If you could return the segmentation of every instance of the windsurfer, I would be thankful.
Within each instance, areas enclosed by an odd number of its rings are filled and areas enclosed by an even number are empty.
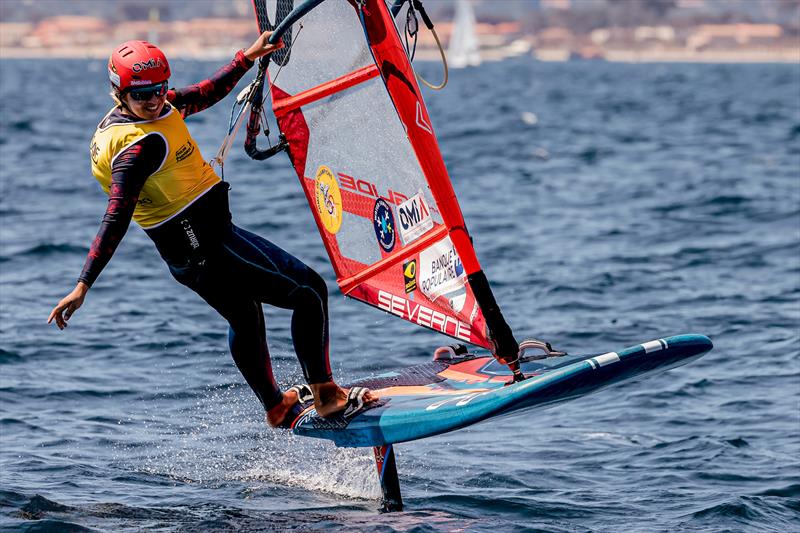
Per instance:
[[[229,93],[255,60],[284,46],[268,44],[269,32],[264,32],[246,51],[238,51],[235,58],[208,79],[181,89],[168,89],[169,65],[162,51],[146,41],[129,41],[115,48],[109,60],[109,74],[115,106],[100,123],[90,145],[93,174],[109,197],[106,212],[75,288],[54,307],[48,319],[62,329],[85,300],[86,294],[117,248],[133,218],[151,238],[174,278],[194,291],[229,322],[229,349],[237,366],[265,408],[268,423],[275,427],[289,427],[312,397],[319,416],[351,415],[376,398],[370,391],[361,388],[343,389],[333,381],[328,354],[329,346],[327,288],[323,279],[304,263],[272,243],[233,224],[228,206],[228,184],[204,161],[184,122],[185,117],[210,107]],[[291,337],[308,386],[295,386],[282,393],[274,379],[266,339],[262,302],[293,311]]]

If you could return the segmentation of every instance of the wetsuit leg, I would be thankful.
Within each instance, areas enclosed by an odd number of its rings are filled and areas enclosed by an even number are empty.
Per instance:
[[[293,311],[291,331],[294,347],[306,380],[311,384],[328,382],[333,379],[328,355],[329,336],[328,325],[327,287],[322,277],[298,259],[262,237],[234,226],[223,242],[227,275],[233,276],[241,290],[246,290],[249,297],[258,301]]]
[[[181,283],[189,287],[199,295],[229,323],[229,343],[232,356],[236,365],[267,411],[281,402],[282,394],[274,378],[267,346],[264,319],[261,303],[243,294],[231,283],[226,281],[226,269],[213,259],[203,266],[177,267],[169,264],[171,273]]]
[[[268,410],[282,401],[282,394],[274,378],[266,338],[266,332],[262,307],[260,302],[250,301],[243,304],[241,311],[233,311],[237,318],[229,321],[229,345],[232,356],[237,367],[258,397],[265,409]],[[248,307],[256,312],[248,312]]]

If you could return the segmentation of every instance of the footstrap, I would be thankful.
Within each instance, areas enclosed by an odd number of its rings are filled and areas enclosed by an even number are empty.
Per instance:
[[[314,400],[313,392],[309,386],[305,384],[298,384],[289,388],[286,392],[293,391],[297,394],[298,398],[298,403],[303,404],[308,404],[313,402]]]
[[[345,406],[345,409],[341,415],[345,418],[350,418],[364,409],[365,405],[364,397],[369,390],[368,388],[356,386],[351,388],[350,388]]]

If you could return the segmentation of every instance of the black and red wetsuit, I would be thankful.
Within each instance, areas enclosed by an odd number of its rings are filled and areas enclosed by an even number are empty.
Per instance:
[[[295,349],[306,379],[310,383],[330,382],[332,378],[328,355],[327,287],[323,279],[298,259],[266,240],[234,225],[228,207],[227,182],[217,184],[173,218],[154,228],[145,230],[176,279],[193,290],[224,317],[230,325],[229,342],[234,361],[267,410],[281,402],[281,393],[272,374],[261,303],[293,310],[291,330]],[[110,259],[129,226],[141,191],[146,181],[164,161],[168,148],[160,135],[146,135],[114,157],[108,207],[79,279],[90,287]],[[233,60],[205,81],[183,88],[169,90],[167,100],[185,117],[206,109],[227,95],[253,63],[240,51]],[[117,108],[104,119],[105,124],[139,120]],[[162,114],[169,112],[166,105]]]

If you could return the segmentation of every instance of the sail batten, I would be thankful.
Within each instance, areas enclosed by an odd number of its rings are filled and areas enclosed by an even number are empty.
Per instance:
[[[273,103],[273,111],[276,117],[280,116],[292,110],[309,104],[340,91],[352,87],[379,75],[379,69],[374,65],[369,65],[340,77],[293,96],[281,99],[275,99]]]

